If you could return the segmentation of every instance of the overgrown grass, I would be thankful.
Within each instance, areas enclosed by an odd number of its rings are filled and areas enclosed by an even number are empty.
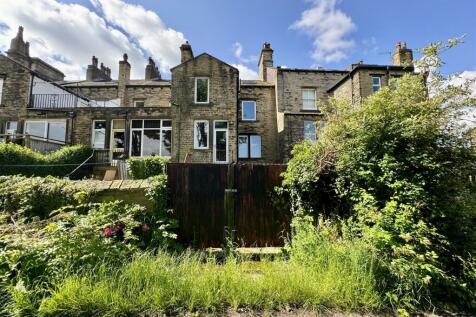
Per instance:
[[[70,315],[96,315],[105,316],[134,315],[140,313],[147,313],[189,311],[220,312],[230,307],[234,309],[241,307],[270,310],[291,306],[313,309],[332,308],[349,311],[381,309],[381,299],[376,289],[373,255],[360,245],[351,243],[345,243],[322,248],[314,265],[293,260],[280,260],[256,262],[243,261],[236,258],[229,258],[222,264],[217,264],[215,258],[192,252],[187,252],[174,256],[161,251],[156,255],[141,255],[118,270],[109,271],[105,265],[96,271],[70,276],[54,286],[51,297],[43,301],[39,311],[46,315],[54,315],[66,312]]]

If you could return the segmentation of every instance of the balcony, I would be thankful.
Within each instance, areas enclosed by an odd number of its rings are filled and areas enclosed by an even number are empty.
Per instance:
[[[69,109],[81,108],[94,107],[120,107],[114,100],[100,101],[88,100],[73,94],[32,94],[30,99],[29,108],[32,109],[40,109],[49,110],[62,109],[60,110]]]

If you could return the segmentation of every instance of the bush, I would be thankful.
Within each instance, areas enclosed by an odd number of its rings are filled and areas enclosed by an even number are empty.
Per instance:
[[[431,64],[420,68],[433,70],[427,85],[422,75],[404,75],[395,87],[385,87],[356,106],[345,100],[334,100],[332,110],[327,115],[327,124],[317,143],[296,146],[284,177],[284,190],[289,193],[295,210],[327,215],[322,197],[335,201],[335,207],[344,209],[345,220],[342,233],[369,245],[378,254],[387,305],[395,308],[416,309],[431,309],[436,304],[443,307],[453,305],[463,310],[476,310],[476,233],[474,229],[476,214],[476,189],[467,179],[476,169],[476,153],[468,145],[469,138],[459,120],[461,111],[474,104],[465,86],[455,87],[441,82],[442,75],[437,72],[437,66],[442,64],[437,53],[453,44],[438,43],[425,50],[423,60],[428,59]]]
[[[169,159],[159,156],[150,156],[141,158],[134,157],[128,158],[129,174],[135,179],[145,179],[153,176],[160,175],[165,173],[166,165]]]
[[[91,189],[83,185],[72,182],[68,180],[54,178],[50,176],[46,177],[25,177],[16,175],[14,176],[0,176],[0,207],[2,212],[17,219],[24,217],[30,218],[34,217],[47,218],[52,211],[66,205],[70,205],[77,202],[77,194],[83,192],[88,198],[92,193]]]
[[[11,143],[2,143],[0,146],[0,175],[14,175],[19,174],[27,176],[52,176],[63,177],[73,171],[77,166],[83,162],[92,154],[92,150],[90,146],[80,145],[70,146],[66,146],[57,151],[47,154],[42,154],[26,147]],[[90,175],[91,171],[91,166],[85,165],[70,176],[77,179]],[[17,167],[14,165],[22,165]]]
[[[45,178],[39,177],[33,177],[33,178],[16,175],[17,176],[0,176],[0,212],[4,212],[4,216],[10,216],[17,220],[25,217],[29,219],[33,217],[47,218],[52,211],[66,205],[71,205],[77,203],[79,192],[82,200],[88,199],[93,195],[93,191],[84,185],[67,180],[59,179],[49,176]]]

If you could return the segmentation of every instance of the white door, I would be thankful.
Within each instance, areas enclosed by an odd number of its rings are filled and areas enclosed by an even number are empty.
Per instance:
[[[227,121],[214,121],[213,157],[213,163],[228,163],[229,158],[228,147],[228,125]]]

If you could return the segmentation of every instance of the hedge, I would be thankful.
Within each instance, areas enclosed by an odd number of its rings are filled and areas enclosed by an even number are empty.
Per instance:
[[[92,154],[92,148],[84,145],[66,146],[57,151],[47,154],[42,154],[26,147],[11,143],[2,143],[0,146],[0,175],[15,175],[20,174],[26,176],[52,176],[63,177],[73,171],[77,166],[86,160]],[[82,178],[91,174],[91,166],[85,165],[75,172],[71,177],[77,179]]]
[[[147,157],[139,158],[133,157],[128,159],[129,173],[132,178],[137,179],[145,179],[154,176],[160,175],[165,173],[166,165],[169,159],[159,156],[151,156]]]

